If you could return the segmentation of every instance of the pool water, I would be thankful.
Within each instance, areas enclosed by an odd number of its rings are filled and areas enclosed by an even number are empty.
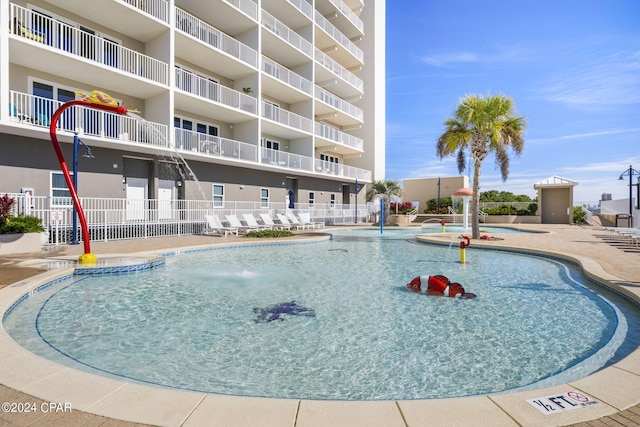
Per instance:
[[[336,233],[331,241],[308,244],[233,247],[168,257],[165,267],[130,275],[106,277],[77,277],[52,287],[19,304],[4,320],[4,327],[19,343],[34,352],[74,368],[165,387],[224,394],[286,398],[354,400],[418,399],[466,396],[553,385],[580,378],[623,357],[640,343],[638,309],[599,288],[596,292],[587,287],[576,270],[549,259],[489,250],[467,250],[468,265],[458,263],[458,250],[420,243],[402,233],[386,233],[383,239],[374,231]],[[429,296],[408,291],[404,285],[416,275],[444,274],[479,296],[473,301]],[[259,314],[280,304],[293,302],[308,315],[277,314],[277,320],[265,321]]]

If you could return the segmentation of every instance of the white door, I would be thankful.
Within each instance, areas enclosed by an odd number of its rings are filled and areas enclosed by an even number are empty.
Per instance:
[[[147,197],[147,190],[148,180],[143,178],[127,178],[126,189],[126,220],[145,220],[145,200]]]
[[[170,180],[159,180],[158,191],[158,217],[160,220],[167,219],[173,219],[174,217],[173,203],[174,197],[175,185],[174,181]]]

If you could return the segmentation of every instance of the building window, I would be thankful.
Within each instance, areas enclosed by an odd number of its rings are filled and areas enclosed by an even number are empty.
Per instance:
[[[219,184],[213,184],[213,203],[214,207],[224,207],[224,186]]]
[[[313,207],[315,204],[315,192],[309,192],[309,198],[308,202],[310,207]]]
[[[52,172],[51,174],[50,191],[52,203],[53,206],[62,207],[72,206],[72,201],[71,194],[65,180],[64,176],[62,172]],[[70,172],[71,176],[73,180],[73,174],[74,173]]]
[[[330,194],[330,205],[331,207],[335,207],[336,203],[336,195],[334,194]]]
[[[261,208],[269,208],[269,189],[267,188],[261,188],[260,204]]]

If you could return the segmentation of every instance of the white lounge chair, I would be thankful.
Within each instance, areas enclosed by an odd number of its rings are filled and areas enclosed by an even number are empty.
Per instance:
[[[311,221],[310,215],[311,214],[307,212],[305,213],[299,213],[298,215],[299,219],[302,224],[310,224],[312,228],[324,228],[325,224],[322,222],[317,222]]]
[[[231,226],[232,227],[236,228],[241,232],[245,233],[251,231],[259,231],[259,227],[257,226],[254,227],[249,225],[243,225],[236,215],[226,215],[227,220]]]
[[[203,234],[222,234],[226,237],[229,234],[233,234],[238,235],[238,229],[233,227],[225,227],[220,221],[217,215],[204,215],[207,222],[208,227],[203,231]]]
[[[311,229],[313,225],[303,223],[292,213],[287,216],[288,220],[295,226],[299,228],[305,229],[307,228]]]
[[[284,214],[277,213],[279,214],[276,214],[280,222],[284,225],[288,225],[289,227],[294,226],[297,228],[295,229],[303,229],[306,227],[301,225],[290,222]]]
[[[244,220],[248,226],[257,227],[258,229],[269,230],[273,229],[273,226],[271,225],[266,224],[262,225],[258,223],[256,219],[253,215],[249,213],[250,214],[245,213],[243,216]]]
[[[291,229],[291,225],[283,224],[278,224],[274,223],[273,219],[267,214],[265,213],[261,213],[260,216],[262,220],[265,224],[266,225],[273,227],[274,229],[285,230],[289,230]]]

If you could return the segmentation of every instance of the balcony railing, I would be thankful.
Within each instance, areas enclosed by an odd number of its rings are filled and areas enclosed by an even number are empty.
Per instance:
[[[315,22],[331,37],[339,44],[361,62],[364,62],[364,55],[363,51],[350,40],[332,24],[320,13],[317,11],[315,11]]]
[[[313,121],[307,118],[278,107],[270,103],[263,101],[262,104],[262,117],[299,130],[310,133],[313,131]]]
[[[214,102],[245,111],[253,114],[257,114],[257,101],[254,97],[232,89],[213,81],[177,67],[175,68],[176,76],[176,87],[182,90]]]
[[[329,105],[344,113],[349,115],[361,121],[363,120],[363,111],[360,109],[331,93],[320,87],[316,85],[315,88],[315,97],[319,100]]]
[[[324,160],[315,159],[315,167],[317,172],[321,172],[327,174],[342,176],[363,181],[371,181],[371,171],[366,170]]]
[[[166,125],[150,122],[134,116],[125,116],[81,106],[72,106],[63,112],[58,122],[58,129],[62,131],[79,132],[80,134],[163,147],[169,147],[169,143]],[[43,127],[49,127],[54,113],[64,102],[41,97],[10,91],[10,97],[9,114],[12,121],[28,125]]]
[[[254,67],[257,67],[258,55],[256,51],[248,46],[241,43],[237,40],[227,35],[214,27],[181,9],[176,8],[176,28],[185,33],[218,50],[234,57]]]
[[[310,95],[312,94],[312,89],[313,85],[312,82],[306,79],[298,74],[293,72],[287,68],[268,58],[264,57],[262,59],[262,68],[264,72],[285,83]]]
[[[317,48],[315,51],[315,58],[317,63],[323,66],[336,75],[356,88],[362,91],[364,86],[363,81],[354,74],[345,68],[337,62],[324,53]]]
[[[257,5],[254,1],[250,0],[224,0],[228,3],[232,5],[255,20],[257,20],[258,15],[257,13],[258,9]]]
[[[346,16],[349,21],[362,33],[364,30],[364,26],[363,21],[359,18],[357,14],[346,5],[343,0],[329,0],[330,4],[331,3]]]
[[[313,6],[306,0],[288,0],[290,4],[291,4],[299,10],[310,19],[312,20],[313,18]]]
[[[11,32],[20,37],[52,47],[73,55],[144,78],[151,80],[164,85],[168,84],[168,64],[125,47],[101,37],[97,37],[80,29],[58,21],[46,16],[17,5],[11,4]]]
[[[351,147],[358,150],[363,150],[363,139],[350,135],[339,130],[333,127],[327,125],[323,123],[315,122],[315,131],[316,135],[343,145]]]
[[[175,128],[175,147],[177,150],[184,151],[196,152],[207,156],[239,160],[256,163],[258,161],[257,156],[257,146],[252,144],[219,137],[193,131],[183,129]]]
[[[267,12],[263,10],[262,13],[262,26],[289,44],[310,57],[313,55],[313,48],[312,44],[297,33],[271,15]]]
[[[167,0],[118,0],[124,3],[128,4],[158,19],[168,24],[168,17],[169,5]]]

